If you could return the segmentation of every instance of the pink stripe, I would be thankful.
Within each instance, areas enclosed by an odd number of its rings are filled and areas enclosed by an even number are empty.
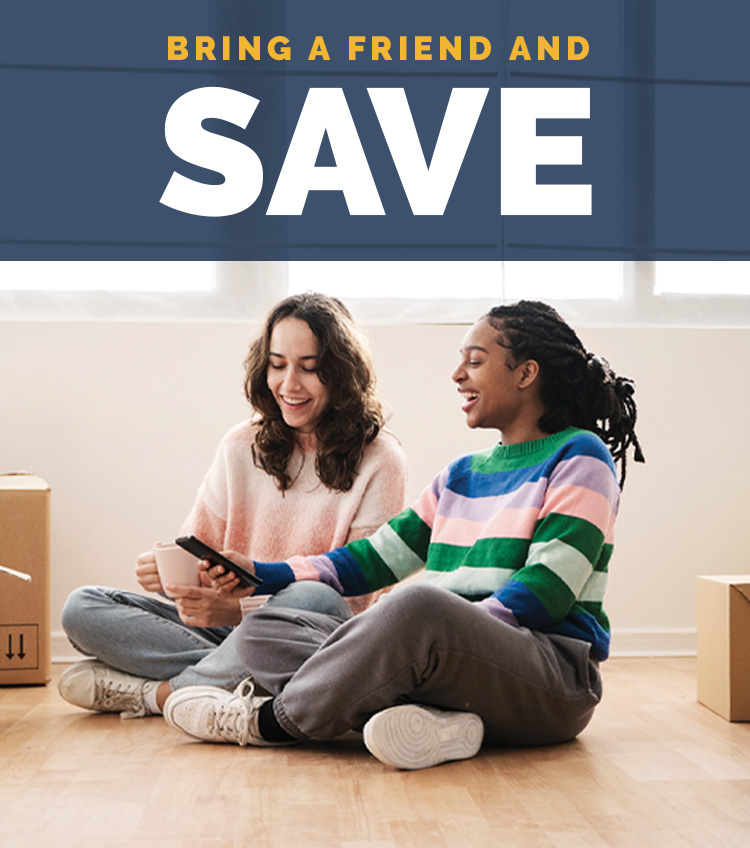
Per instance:
[[[320,580],[320,573],[314,566],[310,559],[300,556],[293,556],[287,561],[294,574],[296,580]]]
[[[584,456],[577,456],[561,461],[554,469],[550,477],[550,486],[574,485],[583,486],[607,497],[615,510],[619,502],[620,491],[617,480],[610,467],[601,460],[594,457]]]
[[[432,529],[438,502],[437,498],[430,487],[427,487],[412,506],[414,511],[424,523]]]
[[[548,488],[548,496],[539,515],[540,520],[552,513],[567,515],[585,520],[597,526],[605,535],[610,532],[614,519],[612,507],[608,498],[587,488],[571,485]]]
[[[459,518],[436,515],[431,541],[460,546],[472,546],[478,539],[491,538],[510,538],[531,539],[540,510],[534,508],[520,509],[507,508],[500,511],[485,522]]]

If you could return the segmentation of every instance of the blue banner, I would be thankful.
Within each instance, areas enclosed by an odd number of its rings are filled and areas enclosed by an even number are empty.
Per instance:
[[[0,11],[0,101],[3,119],[0,197],[0,259],[477,259],[747,259],[748,255],[750,72],[744,41],[750,22],[750,4],[723,0],[464,0],[460,3],[420,0],[382,0],[378,5],[339,0],[131,0],[126,4],[88,0],[7,2]]]

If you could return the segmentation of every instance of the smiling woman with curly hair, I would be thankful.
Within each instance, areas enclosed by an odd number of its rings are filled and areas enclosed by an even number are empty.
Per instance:
[[[384,423],[381,403],[376,391],[376,377],[366,341],[346,307],[337,299],[313,293],[291,296],[273,308],[262,333],[252,344],[245,364],[245,392],[247,399],[260,416],[253,452],[257,464],[276,479],[282,492],[292,485],[288,461],[301,427],[295,425],[301,410],[291,407],[273,388],[285,366],[284,359],[273,349],[272,340],[275,328],[282,322],[289,319],[305,323],[317,342],[317,360],[307,367],[328,393],[328,406],[315,423],[316,469],[321,482],[331,489],[349,492],[366,447],[376,438]]]
[[[366,536],[404,507],[407,463],[398,442],[386,429],[368,346],[346,307],[338,300],[317,293],[288,297],[271,311],[258,338],[251,345],[245,364],[245,392],[255,415],[231,429],[223,438],[180,535],[193,534],[215,549],[239,551],[257,559],[282,560],[301,550],[311,556]],[[175,605],[151,596],[96,586],[83,587],[70,594],[63,612],[63,627],[74,646],[94,659],[75,664],[60,677],[59,692],[67,701],[83,708],[141,716],[160,712],[169,692],[195,683],[234,689],[246,674],[236,655],[234,626],[263,603],[250,599],[230,599],[213,589],[204,573],[202,586],[162,586],[153,549],[136,558],[136,579],[144,591],[160,593],[167,587]],[[330,616],[341,622],[370,605],[379,593],[368,593],[346,600],[328,593],[325,586],[308,582],[276,594],[268,603]]]

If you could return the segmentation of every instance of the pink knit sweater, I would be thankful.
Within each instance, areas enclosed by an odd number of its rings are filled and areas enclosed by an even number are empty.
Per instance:
[[[257,428],[252,422],[246,421],[231,429],[221,441],[213,461],[199,489],[195,503],[181,531],[194,534],[217,550],[233,550],[260,561],[281,561],[295,555],[316,555],[368,535],[404,508],[407,477],[406,458],[396,438],[389,431],[382,431],[366,449],[352,488],[346,492],[330,490],[320,481],[315,471],[314,436],[302,436],[303,443],[291,456],[289,469],[294,483],[284,494],[277,488],[275,479],[254,464],[251,449]],[[374,597],[350,598],[355,613],[367,607]],[[243,604],[243,613],[256,607],[258,603],[249,598]]]

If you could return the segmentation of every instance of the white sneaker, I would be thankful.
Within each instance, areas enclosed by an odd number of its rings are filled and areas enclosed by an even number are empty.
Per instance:
[[[76,663],[62,673],[58,683],[58,692],[67,702],[82,708],[95,711],[121,713],[124,718],[142,717],[151,714],[144,700],[144,690],[159,682],[124,673],[95,660],[85,660]]]
[[[258,714],[261,707],[271,696],[255,696],[252,678],[248,678],[239,684],[234,693],[213,686],[194,686],[178,689],[168,697],[164,706],[164,717],[169,725],[187,734],[204,741],[233,743],[243,746],[247,745],[269,747],[294,743],[269,742],[261,737],[258,727]]]
[[[409,704],[390,708],[375,714],[365,725],[363,731],[365,745],[372,754],[383,763],[401,769],[418,769],[427,768],[448,761],[470,758],[476,755],[482,744],[484,729],[481,718],[473,713],[447,711],[424,705]]]

